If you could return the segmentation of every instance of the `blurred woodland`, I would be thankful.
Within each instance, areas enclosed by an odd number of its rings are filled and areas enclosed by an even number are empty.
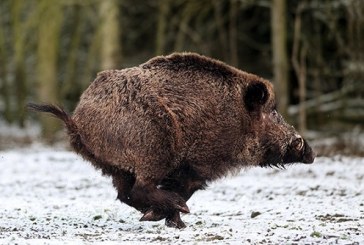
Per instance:
[[[307,130],[340,132],[362,127],[364,121],[364,1],[358,0],[142,0],[0,0],[0,120],[24,126],[29,117],[24,105],[29,101],[47,102],[63,105],[69,112],[74,109],[82,92],[101,70],[116,68],[120,69],[140,64],[152,57],[178,51],[192,51],[222,60],[229,64],[271,80],[275,85],[281,113],[302,132]],[[50,138],[58,128],[54,120],[47,117],[31,116],[40,120],[44,136]]]

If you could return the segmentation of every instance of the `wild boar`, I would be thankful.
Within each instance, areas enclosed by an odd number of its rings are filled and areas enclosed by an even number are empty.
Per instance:
[[[313,163],[315,156],[311,148],[292,126],[288,125],[277,111],[275,97],[272,84],[266,80],[255,75],[244,72],[219,61],[193,53],[175,53],[168,56],[158,56],[139,66],[120,70],[108,70],[99,73],[96,78],[83,93],[72,116],[59,107],[52,105],[30,103],[28,108],[37,111],[50,113],[64,121],[73,149],[106,175],[111,176],[120,201],[137,209],[142,213],[141,221],[154,221],[165,219],[167,226],[179,228],[186,227],[180,217],[180,213],[190,213],[186,202],[196,191],[204,188],[210,182],[245,167],[254,166],[282,166],[294,162]]]

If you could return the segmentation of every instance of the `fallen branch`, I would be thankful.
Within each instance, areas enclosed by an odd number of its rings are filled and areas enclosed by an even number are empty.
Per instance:
[[[346,95],[355,91],[356,91],[357,87],[355,84],[351,83],[341,89],[341,90],[321,95],[321,96],[308,100],[305,101],[304,108],[307,112],[318,112],[316,111],[322,112],[335,110],[338,108],[335,106],[328,106],[326,105],[333,104],[347,104],[351,99],[345,100],[345,103],[341,101]],[[289,106],[288,111],[289,115],[294,116],[298,114],[300,110],[300,105],[293,105]]]

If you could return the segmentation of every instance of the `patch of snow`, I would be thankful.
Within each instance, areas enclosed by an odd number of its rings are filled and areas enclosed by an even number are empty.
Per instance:
[[[0,244],[79,244],[83,243],[118,244],[122,242],[144,244],[255,244],[259,243],[278,244],[294,243],[299,244],[319,244],[324,243],[353,244],[364,244],[364,158],[337,157],[333,158],[318,158],[313,165],[294,165],[283,171],[279,170],[255,168],[241,171],[239,175],[225,178],[210,185],[206,190],[197,192],[188,202],[191,213],[181,216],[188,228],[180,230],[166,227],[163,222],[139,222],[140,213],[116,200],[116,192],[112,186],[110,178],[104,177],[89,164],[73,153],[60,149],[45,148],[38,145],[27,149],[0,151]]]
[[[33,123],[28,121],[27,120],[24,128],[19,127],[19,126],[14,124],[10,124],[0,119],[0,136],[6,138],[23,138],[27,137],[34,138],[39,137],[41,130],[39,124]]]

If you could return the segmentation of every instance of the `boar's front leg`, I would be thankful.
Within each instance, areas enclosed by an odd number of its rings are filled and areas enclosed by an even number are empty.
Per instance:
[[[140,184],[133,175],[123,172],[119,172],[112,175],[113,183],[118,192],[117,198],[122,202],[144,213],[144,214],[140,221],[157,221],[167,217],[171,213],[177,212],[177,213],[181,212],[188,213],[189,210],[184,200],[178,194],[165,190],[158,189],[156,184],[152,183],[146,184]]]
[[[160,188],[166,190],[174,192],[180,195],[187,202],[192,195],[198,190],[206,188],[206,180],[200,176],[188,165],[184,165],[174,171],[165,178],[161,183]],[[168,214],[166,218],[166,225],[170,227],[178,228],[182,228],[186,227],[182,220],[181,220],[179,211],[175,211]]]
[[[143,221],[158,221],[176,213],[178,216],[173,219],[179,219],[182,224],[184,223],[180,220],[179,216],[179,212],[188,213],[189,210],[183,198],[178,195],[178,194],[165,190],[158,189],[155,183],[144,184],[146,183],[141,184],[136,180],[134,176],[124,173],[117,173],[112,176],[114,186],[118,192],[117,198],[122,202],[136,209],[144,214],[140,220]]]
[[[130,202],[132,206],[144,213],[144,214],[140,220],[143,221],[157,221],[165,218],[167,214],[172,213],[176,211],[185,213],[189,213],[189,209],[186,204],[185,200],[179,195],[173,192],[168,191],[157,188],[158,182],[149,180],[141,179],[137,177],[134,185],[130,192]]]

